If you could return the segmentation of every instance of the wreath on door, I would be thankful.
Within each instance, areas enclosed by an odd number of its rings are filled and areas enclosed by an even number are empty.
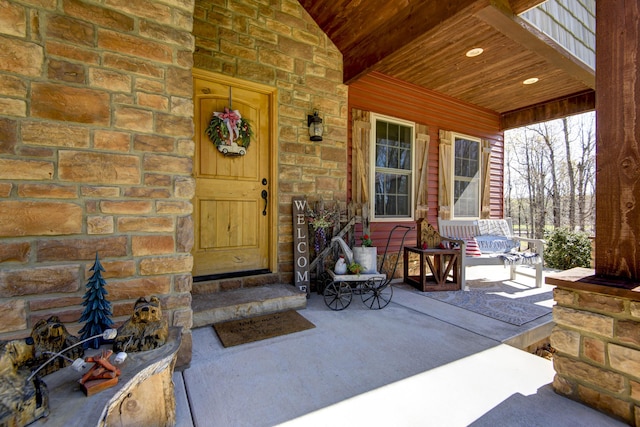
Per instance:
[[[238,110],[232,110],[227,107],[225,107],[223,112],[214,112],[206,130],[207,135],[220,152],[226,155],[245,155],[250,143],[253,132],[250,124],[247,120],[242,118]]]

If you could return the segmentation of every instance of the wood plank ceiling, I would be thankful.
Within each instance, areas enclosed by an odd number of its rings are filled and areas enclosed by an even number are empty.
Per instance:
[[[592,70],[516,15],[542,2],[538,0],[331,0],[299,0],[302,5],[344,55],[344,81],[348,84],[364,74],[375,71],[421,86],[502,114],[504,129],[593,109],[595,97],[595,77]],[[464,56],[468,50],[477,46],[485,50],[481,55],[471,58]],[[532,85],[524,85],[523,80],[538,77],[538,82]]]

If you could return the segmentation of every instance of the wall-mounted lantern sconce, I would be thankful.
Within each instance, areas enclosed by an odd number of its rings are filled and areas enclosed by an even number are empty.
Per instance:
[[[318,112],[316,110],[313,115],[308,115],[308,122],[310,141],[322,141],[323,130],[322,119],[318,116]]]

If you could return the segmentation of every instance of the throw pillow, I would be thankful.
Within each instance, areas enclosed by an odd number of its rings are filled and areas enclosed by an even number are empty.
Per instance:
[[[475,238],[472,237],[470,238],[465,239],[466,247],[466,256],[470,256],[477,257],[482,255],[477,242]]]

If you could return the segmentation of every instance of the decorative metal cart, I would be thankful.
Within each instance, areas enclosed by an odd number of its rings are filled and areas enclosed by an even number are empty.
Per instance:
[[[381,309],[387,306],[392,299],[393,291],[391,283],[395,273],[406,236],[413,227],[401,225],[395,225],[388,237],[381,265],[381,271],[369,274],[350,274],[338,275],[331,271],[323,272],[320,282],[323,286],[324,302],[329,308],[336,311],[343,310],[349,306],[354,294],[360,294],[364,304],[370,309]],[[385,264],[389,245],[396,230],[403,233],[401,242],[395,262],[392,267]],[[340,239],[343,250],[348,259],[352,257],[351,252],[344,242]]]

